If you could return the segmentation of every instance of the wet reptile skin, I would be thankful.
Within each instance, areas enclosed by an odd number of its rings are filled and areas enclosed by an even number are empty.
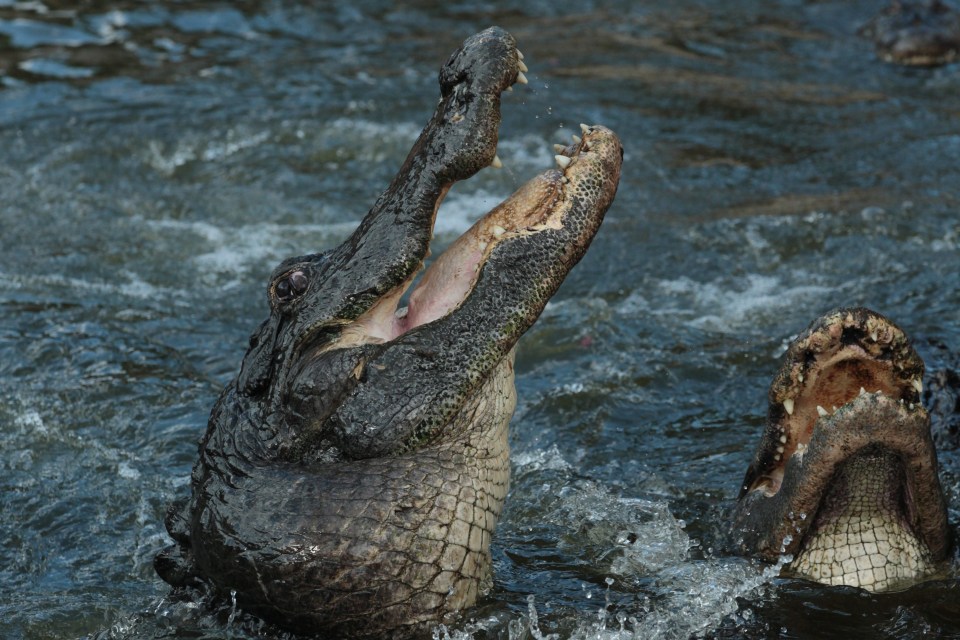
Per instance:
[[[558,152],[558,167],[537,176],[483,218],[435,259],[414,286],[403,309],[396,307],[426,260],[437,210],[450,185],[496,163],[501,92],[524,79],[525,66],[510,33],[494,27],[468,38],[440,70],[441,100],[393,182],[344,244],[324,252],[291,258],[276,267],[267,290],[271,313],[254,333],[236,379],[227,385],[213,408],[192,474],[190,498],[169,510],[166,525],[176,544],[159,553],[154,563],[160,576],[176,587],[202,586],[289,631],[331,637],[406,637],[473,604],[490,577],[490,544],[509,484],[508,425],[516,403],[513,376],[514,347],[587,249],[616,193],[623,153],[617,136],[603,127],[582,126],[583,138]]]
[[[816,533],[791,563],[791,571],[826,584],[858,586],[876,591],[889,589],[931,573],[935,567],[926,545],[914,535],[900,508],[904,498],[900,490],[891,491],[891,487],[903,487],[903,471],[895,454],[879,449],[861,453],[846,463],[833,479],[831,487],[821,504],[813,527]]]
[[[734,512],[734,530],[740,550],[774,562],[786,554],[794,557],[783,571],[828,584],[854,586],[874,591],[903,587],[933,574],[950,550],[951,542],[944,497],[938,476],[938,464],[927,412],[920,402],[924,365],[903,330],[882,316],[864,308],[844,308],[822,315],[791,343],[769,389],[768,422],[744,480]]]
[[[472,604],[490,569],[489,545],[509,484],[508,424],[516,401],[511,360],[503,362],[455,422],[464,425],[478,421],[484,429],[463,429],[459,435],[439,445],[396,457],[378,458],[324,466],[308,474],[278,466],[255,466],[231,459],[245,470],[231,474],[236,481],[205,496],[204,526],[193,534],[209,542],[195,548],[198,564],[240,593],[259,592],[257,599],[246,597],[247,604],[292,628],[314,631],[319,610],[336,609],[323,628],[334,637],[361,635],[378,630],[375,635],[441,618],[444,613]]]

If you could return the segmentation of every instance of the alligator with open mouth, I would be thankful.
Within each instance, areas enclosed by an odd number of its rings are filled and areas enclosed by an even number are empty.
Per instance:
[[[818,318],[792,342],[770,387],[767,425],[752,463],[748,468],[735,509],[735,530],[743,551],[774,561],[786,554],[793,556],[785,571],[826,584],[857,586],[873,592],[902,588],[937,573],[950,550],[951,541],[929,416],[921,401],[924,364],[902,330],[883,316],[863,308],[842,308]]]
[[[276,267],[268,287],[270,314],[252,336],[238,376],[223,390],[213,409],[192,475],[190,499],[171,508],[166,525],[175,543],[159,554],[154,564],[162,578],[178,587],[201,581],[223,594],[235,593],[238,605],[288,630],[334,637],[401,636],[473,604],[490,579],[490,540],[505,500],[509,478],[508,426],[516,401],[513,377],[514,348],[589,245],[615,195],[623,153],[618,138],[605,127],[582,125],[582,136],[557,150],[557,167],[534,178],[478,222],[430,264],[400,309],[401,300],[426,260],[438,207],[453,183],[499,162],[496,155],[501,93],[525,78],[526,67],[510,33],[493,27],[467,39],[440,70],[441,101],[393,181],[347,241],[329,251],[291,258]]]

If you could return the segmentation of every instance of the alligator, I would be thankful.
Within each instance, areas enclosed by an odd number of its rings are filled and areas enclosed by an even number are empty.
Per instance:
[[[557,149],[557,166],[532,179],[458,238],[431,264],[404,298],[427,258],[438,207],[453,183],[499,162],[497,154],[501,93],[526,80],[524,60],[509,32],[494,27],[468,38],[439,71],[440,101],[395,178],[347,240],[332,250],[286,259],[274,270],[267,288],[270,315],[253,334],[236,378],[227,384],[213,407],[192,474],[190,498],[170,508],[165,523],[174,542],[154,560],[158,574],[182,592],[198,584],[220,597],[234,593],[238,606],[287,631],[340,637],[403,637],[469,607],[491,583],[490,543],[509,485],[508,425],[516,403],[513,367],[515,346],[588,247],[616,193],[623,153],[618,137],[605,127],[581,125],[581,135]]]
[[[890,4],[860,29],[859,33],[873,41],[879,58],[888,62],[910,66],[936,66],[949,63],[957,59],[960,49],[960,13],[947,4],[938,0],[893,0]]]
[[[875,592],[901,589],[938,573],[951,547],[945,501],[938,475],[938,462],[927,412],[922,403],[924,364],[902,329],[881,315],[864,308],[840,308],[817,319],[791,343],[770,386],[767,424],[752,462],[746,473],[734,511],[734,529],[741,551],[772,561],[785,560],[784,573],[827,584],[852,586]]]

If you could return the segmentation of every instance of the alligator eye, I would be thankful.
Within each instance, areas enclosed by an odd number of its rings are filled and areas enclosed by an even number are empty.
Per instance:
[[[306,291],[308,283],[306,275],[301,271],[294,271],[282,279],[275,285],[274,290],[277,299],[282,302],[288,302],[301,295]]]

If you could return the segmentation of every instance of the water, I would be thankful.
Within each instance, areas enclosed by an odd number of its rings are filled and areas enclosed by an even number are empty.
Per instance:
[[[226,604],[214,612],[194,602],[172,602],[150,563],[167,539],[161,523],[167,503],[185,494],[198,440],[217,392],[237,369],[249,333],[263,318],[265,278],[277,260],[340,242],[383,190],[434,107],[438,66],[463,38],[495,22],[515,33],[530,69],[530,84],[505,98],[500,171],[488,170],[454,189],[440,214],[440,246],[552,160],[551,143],[567,140],[579,122],[602,123],[619,132],[627,151],[619,196],[590,252],[522,342],[517,364],[520,399],[513,425],[514,481],[493,549],[497,584],[491,594],[457,623],[433,630],[437,638],[925,637],[960,633],[960,584],[951,575],[901,594],[873,595],[776,578],[776,570],[725,552],[726,514],[762,426],[766,387],[787,341],[818,314],[836,305],[866,304],[888,315],[913,335],[930,368],[942,366],[959,344],[960,66],[909,71],[880,64],[855,32],[883,3],[681,0],[668,6],[580,0],[525,3],[354,2],[326,10],[290,1],[83,2],[0,2],[0,465],[0,638],[253,637],[258,625]],[[960,521],[960,455],[941,453],[953,523]]]

